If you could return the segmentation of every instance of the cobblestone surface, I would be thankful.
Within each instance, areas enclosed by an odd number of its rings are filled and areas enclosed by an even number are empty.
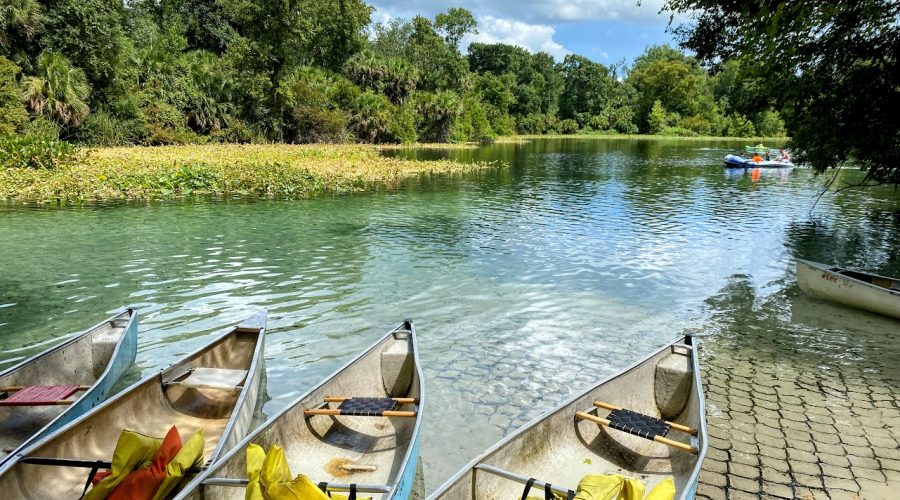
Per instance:
[[[819,499],[900,499],[900,346],[900,322],[809,299],[794,288],[774,295],[760,304],[751,297],[739,302],[745,310],[714,314],[700,351],[710,436],[710,447],[698,488],[698,499],[784,498]],[[738,281],[717,300],[734,300],[734,295],[753,294]]]

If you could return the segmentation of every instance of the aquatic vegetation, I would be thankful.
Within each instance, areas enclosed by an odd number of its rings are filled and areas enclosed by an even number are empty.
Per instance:
[[[490,167],[493,163],[466,164],[447,160],[428,161],[393,158],[382,155],[379,148],[371,145],[238,145],[233,144],[150,147],[125,147],[93,149],[72,165],[54,169],[0,168],[0,198],[45,202],[49,201],[72,202],[106,199],[144,199],[197,194],[229,194],[278,197],[304,197],[320,193],[335,194],[357,192],[381,186],[390,186],[412,176],[437,174],[449,175]]]

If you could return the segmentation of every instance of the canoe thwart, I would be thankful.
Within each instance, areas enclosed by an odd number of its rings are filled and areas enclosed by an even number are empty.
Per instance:
[[[389,398],[395,401],[400,405],[407,404],[418,404],[419,400],[416,398]],[[324,402],[337,402],[339,403],[352,398],[348,397],[336,396],[328,396],[324,398]]]
[[[352,397],[348,398],[340,398],[341,404],[336,408],[319,408],[304,410],[305,415],[331,415],[354,416],[374,416],[397,417],[416,417],[416,411],[396,411],[395,409],[400,403],[396,400],[392,398],[370,397]],[[328,401],[327,397],[325,405]]]
[[[480,463],[474,466],[475,469],[513,481],[517,482],[526,486],[522,498],[526,498],[528,493],[532,487],[536,487],[545,491],[549,490],[570,500],[574,498],[576,492],[572,490],[553,485],[549,483],[532,478],[527,477],[496,467],[484,463]]]
[[[663,437],[663,434],[655,433],[653,428],[648,429],[629,427],[629,423],[634,423],[634,420],[625,420],[618,416],[615,427],[610,420],[583,412],[576,412],[576,418],[593,422],[608,427],[612,428],[675,448],[697,454],[698,450],[694,446]],[[653,418],[645,415],[641,415],[642,417]],[[657,430],[660,427],[656,426]]]
[[[687,426],[673,422],[669,421],[663,421],[672,429],[691,434],[696,435],[698,431]],[[594,401],[594,406],[608,410],[612,411],[619,410],[623,410],[623,408],[618,406],[603,402],[599,401]]]
[[[12,394],[0,399],[0,406],[37,406],[67,404],[74,402],[65,399],[79,391],[79,385],[56,385],[54,386],[29,386],[23,387]]]
[[[324,491],[341,492],[348,492],[354,490],[359,493],[390,493],[392,487],[384,485],[350,484],[344,484],[321,482],[316,485]],[[246,487],[249,481],[245,478],[226,478],[212,477],[201,481],[204,486],[244,487]]]

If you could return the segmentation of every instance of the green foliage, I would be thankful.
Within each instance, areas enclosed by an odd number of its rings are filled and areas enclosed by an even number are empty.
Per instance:
[[[141,139],[143,134],[137,134],[131,124],[124,120],[119,119],[105,111],[101,110],[93,113],[84,121],[77,131],[76,138],[81,143],[99,146],[117,146],[138,143]]]
[[[573,119],[564,119],[560,121],[559,127],[559,131],[563,134],[574,134],[578,132],[579,126],[577,121]]]
[[[23,126],[28,120],[28,116],[21,98],[21,93],[17,83],[16,78],[19,73],[19,67],[4,57],[0,55],[0,135],[5,135],[12,134]]]
[[[683,46],[692,50],[703,60],[714,64],[724,60],[752,61],[773,65],[778,78],[760,79],[758,93],[769,97],[777,110],[784,112],[786,128],[796,152],[795,161],[807,162],[820,172],[852,160],[867,171],[869,179],[881,182],[900,183],[900,115],[895,111],[900,98],[897,76],[900,72],[900,4],[894,0],[864,0],[853,2],[808,2],[797,0],[723,3],[712,0],[668,0],[666,7],[671,11],[690,12],[692,23],[676,29],[676,34]]]
[[[347,81],[316,68],[304,67],[293,71],[283,79],[277,91],[277,95],[283,106],[282,128],[283,138],[291,142],[340,142],[347,136],[348,117],[342,110],[338,109],[336,100],[341,99],[346,105],[353,102],[359,90]]]
[[[453,125],[452,136],[452,142],[465,142],[474,141],[481,142],[493,140],[496,136],[487,117],[487,113],[483,104],[475,96],[467,96],[462,101],[462,111],[459,117]]]
[[[447,91],[440,92],[419,92],[414,95],[414,99],[417,116],[416,128],[420,139],[425,142],[449,142],[455,124],[464,109],[457,94]]]
[[[395,57],[385,58],[377,56],[371,52],[365,51],[357,54],[350,58],[345,65],[344,71],[347,76],[360,87],[384,94],[395,104],[402,104],[416,88],[419,78],[418,70],[405,60]]]
[[[658,134],[669,125],[669,116],[660,100],[656,100],[653,104],[647,119],[648,121],[648,129],[651,134]]]
[[[615,82],[606,67],[581,56],[570,54],[565,57],[561,67],[564,84],[564,88],[559,101],[559,114],[562,119],[576,119],[582,127],[587,125],[591,116],[600,114],[610,103]]]
[[[756,114],[754,118],[754,126],[758,135],[766,137],[780,137],[785,135],[785,125],[779,114],[775,110],[767,109]]]
[[[5,55],[19,66],[28,70],[32,69],[31,61],[37,54],[39,47],[35,41],[42,28],[44,12],[43,6],[36,0],[2,0],[0,4],[0,54]]]
[[[478,34],[477,23],[470,11],[462,8],[451,8],[445,13],[440,13],[436,15],[434,25],[437,30],[443,35],[447,44],[458,49],[462,37],[467,34]]]
[[[17,134],[15,135],[0,136],[0,167],[9,168],[51,169],[72,164],[77,158],[77,148],[73,145],[53,137],[35,134]]]
[[[90,91],[84,72],[80,69],[73,67],[66,57],[58,53],[44,52],[39,56],[39,71],[37,76],[28,77],[25,81],[25,97],[30,107],[36,114],[54,119],[64,125],[77,126],[86,118],[90,111],[86,102],[88,98]]]
[[[728,117],[725,133],[726,136],[739,137],[752,137],[756,135],[756,131],[753,122],[746,118],[745,116],[737,114],[733,114]]]

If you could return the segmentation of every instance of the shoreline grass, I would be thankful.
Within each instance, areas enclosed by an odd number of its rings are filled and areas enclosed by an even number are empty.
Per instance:
[[[0,168],[0,198],[41,203],[52,202],[72,203],[107,200],[146,200],[191,195],[245,195],[269,197],[306,197],[317,194],[345,194],[392,186],[406,179],[421,175],[453,175],[491,167],[492,163],[463,163],[446,160],[413,160],[389,157],[382,154],[382,148],[370,145],[299,145],[273,144],[257,145],[218,144],[181,146],[97,148],[87,150],[74,165],[53,169]]]
[[[790,137],[767,137],[763,136],[747,137],[713,136],[679,136],[644,134],[612,134],[600,132],[593,133],[531,135],[526,134],[497,137],[496,143],[514,143],[538,139],[585,139],[583,140],[606,139],[660,140],[683,141],[702,141],[719,140],[755,142],[766,141],[783,143],[788,141]]]

